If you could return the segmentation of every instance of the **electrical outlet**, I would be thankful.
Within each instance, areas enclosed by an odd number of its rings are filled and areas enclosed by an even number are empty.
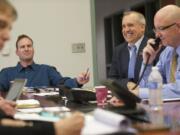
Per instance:
[[[72,46],[72,53],[85,53],[85,43],[78,42],[80,43],[73,43]]]

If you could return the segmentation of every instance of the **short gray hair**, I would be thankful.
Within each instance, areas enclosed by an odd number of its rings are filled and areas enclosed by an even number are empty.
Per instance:
[[[134,11],[125,11],[123,14],[123,18],[126,16],[133,14],[137,17],[137,21],[142,24],[146,25],[146,21],[144,15],[141,13]]]

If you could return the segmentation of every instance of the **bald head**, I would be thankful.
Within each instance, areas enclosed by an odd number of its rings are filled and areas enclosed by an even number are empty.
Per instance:
[[[178,6],[174,5],[167,5],[159,10],[156,14],[154,18],[154,24],[157,38],[158,37],[160,37],[163,45],[169,45],[169,46],[177,48],[180,44],[180,36],[179,38],[180,32],[180,8]]]
[[[166,6],[160,9],[156,14],[154,19],[156,20],[156,19],[164,21],[169,21],[167,22],[174,20],[172,21],[176,21],[180,20],[180,7],[179,7],[175,5],[169,5],[167,6]]]

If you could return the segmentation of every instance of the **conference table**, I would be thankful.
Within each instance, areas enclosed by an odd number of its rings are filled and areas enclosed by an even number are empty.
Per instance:
[[[164,102],[163,105],[163,109],[159,111],[155,111],[155,112],[149,110],[149,107],[147,103],[141,103],[140,106],[142,106],[148,113],[151,123],[141,122],[136,122],[132,124],[133,126],[134,127],[138,129],[138,134],[143,135],[176,135],[180,134],[180,101],[173,101],[169,102]],[[22,97],[21,95],[21,99],[35,99],[39,101],[41,106],[43,107],[47,107],[60,106],[65,104],[64,101],[59,95],[51,96],[35,96],[31,94],[33,93],[24,93]],[[77,106],[78,105],[70,104],[72,105],[68,106],[72,111],[80,110],[81,112],[81,105]],[[94,104],[90,106],[91,109],[89,109],[92,111],[92,108],[96,108],[96,104]],[[83,112],[88,112],[89,110],[87,110]]]
[[[148,109],[146,110],[149,112],[150,118],[152,122],[157,130],[149,130],[142,132],[144,131],[139,132],[140,135],[179,135],[180,133],[180,101],[174,101],[172,102],[164,102],[162,111],[157,112],[153,112]],[[162,123],[167,125],[168,126],[161,129],[160,127],[158,130],[158,124],[160,124],[161,126]],[[142,128],[145,124],[145,128],[146,126],[148,129],[148,125],[151,129],[151,124],[147,125],[149,124],[140,123],[140,124]],[[147,106],[149,105],[144,105]],[[157,127],[156,125],[157,123]]]

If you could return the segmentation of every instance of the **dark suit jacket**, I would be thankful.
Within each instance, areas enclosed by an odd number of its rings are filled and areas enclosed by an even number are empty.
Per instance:
[[[110,78],[118,80],[119,82],[127,84],[128,80],[129,82],[128,76],[128,72],[129,58],[130,60],[129,55],[128,44],[129,43],[125,42],[124,43],[116,47],[113,55],[112,64],[110,69],[109,76]],[[139,47],[139,48],[136,60],[135,69],[135,77],[132,81],[136,83],[137,83],[139,76],[140,71],[142,62],[142,53],[143,49],[146,45],[148,38],[146,37],[144,37]]]

